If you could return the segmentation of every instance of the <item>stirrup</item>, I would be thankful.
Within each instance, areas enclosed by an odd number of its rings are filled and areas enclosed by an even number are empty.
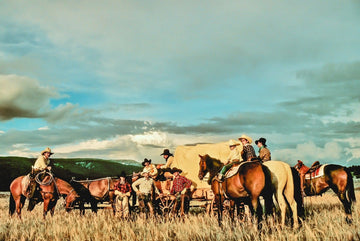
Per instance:
[[[223,174],[219,174],[216,176],[216,180],[219,182],[223,182],[224,180],[224,175]]]

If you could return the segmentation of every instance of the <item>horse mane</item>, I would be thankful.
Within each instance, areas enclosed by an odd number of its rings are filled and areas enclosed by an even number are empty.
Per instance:
[[[221,168],[224,164],[218,159],[212,157],[207,154],[205,156],[206,160],[206,164],[208,168],[209,169],[211,170],[218,167],[219,168]]]

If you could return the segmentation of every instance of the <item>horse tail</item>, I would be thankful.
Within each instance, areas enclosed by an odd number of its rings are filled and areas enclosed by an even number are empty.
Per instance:
[[[12,194],[10,192],[9,205],[9,212],[10,216],[14,214],[16,207],[15,201]]]
[[[354,190],[354,184],[352,175],[350,169],[346,168],[345,168],[347,175],[347,186],[348,196],[350,203],[352,202],[356,202],[356,198]]]

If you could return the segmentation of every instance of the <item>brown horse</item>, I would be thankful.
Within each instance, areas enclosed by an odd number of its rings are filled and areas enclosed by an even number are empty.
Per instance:
[[[304,165],[302,161],[299,160],[295,167],[298,172],[299,172],[301,180],[303,184],[303,189],[306,196],[320,195],[326,191],[330,188],[335,192],[342,203],[344,207],[346,215],[346,221],[351,223],[352,219],[352,202],[356,202],[353,179],[349,169],[343,166],[339,165],[331,164],[327,164],[313,168],[310,168]]]
[[[114,186],[120,180],[116,178],[107,177],[91,180],[80,180],[78,181],[73,178],[70,182],[71,184],[80,195],[80,199],[79,206],[81,214],[84,214],[85,210],[84,205],[85,202],[90,202],[91,206],[93,212],[97,212],[97,203],[99,202],[108,201],[111,205],[114,215],[116,214],[116,205],[115,200],[116,198]]]
[[[66,211],[70,211],[74,202],[79,196],[74,190],[69,183],[59,178],[54,178],[49,172],[42,181],[37,180],[40,190],[39,198],[38,202],[42,201],[44,202],[43,217],[45,218],[48,211],[50,210],[52,216],[54,214],[55,206],[60,195],[65,196],[65,205]],[[16,210],[19,218],[21,218],[21,211],[24,205],[25,201],[28,196],[25,189],[24,182],[27,176],[20,176],[14,179],[10,185],[10,192],[11,192],[9,204],[9,214],[13,215]],[[32,207],[28,210],[30,211],[34,208]]]
[[[208,155],[199,155],[200,159],[199,166],[199,172],[198,176],[201,181],[208,172],[211,174],[208,182],[211,186],[211,188],[215,196],[215,202],[218,208],[218,217],[219,225],[221,225],[223,204],[226,195],[232,202],[232,211],[235,204],[239,205],[244,199],[248,198],[250,199],[249,206],[251,213],[255,215],[259,225],[262,218],[262,208],[259,201],[259,197],[260,195],[264,196],[266,212],[268,214],[272,213],[273,202],[272,199],[271,177],[268,169],[256,161],[252,162],[246,162],[242,163],[237,173],[233,176],[220,183],[214,178],[223,166],[224,164],[219,160],[212,158]]]

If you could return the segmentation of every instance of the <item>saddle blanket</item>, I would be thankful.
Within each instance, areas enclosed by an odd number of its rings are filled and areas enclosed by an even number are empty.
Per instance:
[[[328,164],[323,164],[325,165],[322,165],[316,169],[312,172],[310,173],[306,173],[305,175],[305,179],[308,180],[324,176],[324,167]]]
[[[29,188],[30,182],[30,176],[29,174],[25,176],[24,176],[21,182],[22,189],[22,193],[25,197],[29,198],[28,195],[27,191],[26,193],[28,186]]]
[[[235,175],[238,171],[240,167],[241,166],[245,163],[247,162],[241,162],[240,164],[236,164],[231,167],[225,174],[224,177],[225,175],[225,179],[229,178]]]

